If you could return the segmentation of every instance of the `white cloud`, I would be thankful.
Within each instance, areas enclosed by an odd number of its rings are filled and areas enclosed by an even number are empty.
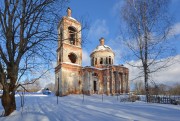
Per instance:
[[[102,19],[102,20],[99,19],[95,21],[92,25],[90,29],[88,34],[88,38],[93,39],[91,38],[95,39],[99,39],[99,38],[107,36],[109,33],[109,32],[108,28],[106,24],[106,20]]]
[[[159,72],[156,72],[156,73],[152,75],[153,80],[158,84],[162,84],[161,83],[165,84],[172,85],[176,83],[180,83],[180,60],[179,62],[180,58],[180,55],[176,55],[176,56],[172,58],[174,58],[173,62],[176,62],[171,66],[170,66],[164,70]],[[140,74],[140,70],[138,68],[130,66],[131,65],[125,64],[125,66],[129,68],[129,72],[130,80],[131,80],[135,78]],[[139,61],[131,61],[128,63],[140,65],[142,63]],[[141,79],[138,79],[131,81],[131,86],[133,86],[136,81],[137,81],[143,80],[143,78],[139,78]]]
[[[90,60],[89,53],[85,50],[83,48],[82,55],[82,66],[89,66],[90,64]]]
[[[180,22],[175,24],[172,26],[172,29],[170,33],[170,36],[173,36],[180,35]]]
[[[175,56],[175,63],[171,66],[167,68],[163,71],[159,72],[158,73],[154,75],[155,79],[160,83],[166,83],[164,84],[168,83],[166,84],[180,83],[180,61],[178,63],[178,59],[179,61],[180,59],[180,55],[176,55],[178,56]]]

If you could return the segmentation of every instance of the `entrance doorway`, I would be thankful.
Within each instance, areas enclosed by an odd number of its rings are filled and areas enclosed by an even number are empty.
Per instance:
[[[95,80],[94,83],[94,94],[97,90],[97,84]]]

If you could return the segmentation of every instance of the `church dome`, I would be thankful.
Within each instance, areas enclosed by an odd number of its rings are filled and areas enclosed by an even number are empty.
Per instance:
[[[113,52],[111,48],[109,46],[105,45],[100,45],[96,47],[93,51],[93,52],[100,51],[109,51]]]
[[[92,66],[107,65],[112,65],[114,61],[114,57],[115,55],[113,51],[109,46],[105,45],[104,44],[104,38],[101,38],[100,41],[100,45],[97,46],[93,51],[90,56],[91,58],[91,64]]]
[[[91,54],[95,53],[93,52],[102,51],[108,51],[114,53],[113,51],[109,46],[105,45],[104,44],[104,38],[101,38],[100,41],[100,45],[99,45],[93,50]]]

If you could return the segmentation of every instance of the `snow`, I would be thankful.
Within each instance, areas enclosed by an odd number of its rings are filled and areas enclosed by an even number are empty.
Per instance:
[[[63,64],[68,64],[78,66],[82,66],[80,65],[75,63],[67,62],[62,62],[62,64],[65,63]]]
[[[37,91],[37,93],[42,93],[42,92],[44,88],[40,89],[42,90]]]
[[[88,68],[100,70],[105,70],[110,68],[97,68],[93,66],[87,66],[83,68]]]
[[[75,21],[78,21],[76,19],[72,17],[67,17]]]
[[[0,121],[179,121],[180,115],[180,105],[157,104],[152,103],[136,102],[120,102],[116,96],[105,96],[104,94],[103,103],[102,100],[101,95],[97,95],[87,96],[84,97],[84,103],[82,95],[71,95],[63,97],[58,98],[59,102],[57,105],[57,97],[53,96],[54,95],[49,96],[45,96],[41,94],[30,94],[27,96],[25,96],[25,105],[23,109],[20,106],[20,97],[16,95],[17,103],[17,110],[7,117],[0,117]],[[0,104],[0,106],[0,113],[4,110]]]
[[[109,46],[105,45],[100,45],[96,47],[93,51],[94,52],[104,50],[108,50],[112,51],[112,50]]]

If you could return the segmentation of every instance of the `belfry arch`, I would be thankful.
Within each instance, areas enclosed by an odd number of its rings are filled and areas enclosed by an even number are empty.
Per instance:
[[[75,45],[76,45],[77,33],[77,31],[75,27],[71,26],[69,26],[68,29],[69,38],[70,44]]]

